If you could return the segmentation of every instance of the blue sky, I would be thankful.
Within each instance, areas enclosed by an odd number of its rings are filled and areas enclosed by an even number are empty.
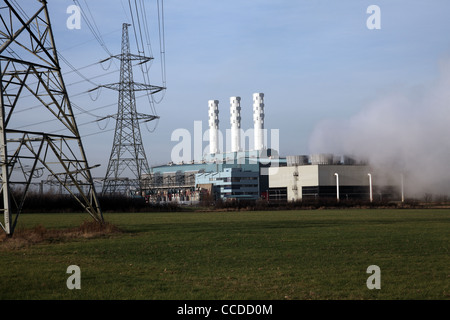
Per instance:
[[[325,0],[270,1],[266,0],[226,1],[198,0],[194,1],[166,0],[164,4],[166,48],[167,88],[163,101],[155,106],[160,119],[154,132],[155,122],[141,127],[145,149],[151,166],[169,162],[172,148],[178,143],[171,141],[171,133],[180,127],[193,131],[195,121],[203,121],[203,130],[207,129],[207,102],[211,99],[219,100],[221,130],[229,128],[229,96],[241,96],[243,129],[252,128],[252,94],[259,91],[265,94],[266,116],[265,129],[280,129],[280,151],[282,155],[306,154],[310,152],[311,133],[325,119],[343,120],[353,117],[375,101],[398,91],[430,86],[439,75],[439,63],[450,56],[450,26],[448,17],[450,2],[445,0],[420,1],[412,0],[345,0],[341,1]],[[74,2],[66,0],[48,0],[57,48],[77,69],[107,58],[106,53],[95,39],[83,20],[79,31],[66,28],[66,8]],[[127,11],[128,0],[97,1],[89,1],[89,7],[108,49],[114,54],[120,53],[121,29],[123,22],[129,22]],[[113,120],[79,126],[90,163],[103,165],[94,172],[94,176],[104,176],[113,138]],[[70,72],[68,65],[61,64],[71,100],[78,105],[100,116],[116,113],[117,92],[103,89],[95,102],[88,94],[80,94],[93,86],[88,83],[75,83],[83,79]],[[147,2],[154,59],[150,74],[153,85],[161,84],[160,60],[157,27],[156,0]],[[119,81],[116,62],[105,72],[99,64],[80,70],[86,77],[98,77],[93,81],[103,84]],[[370,30],[366,27],[367,7],[374,4],[381,8],[381,30]],[[144,97],[137,100],[139,112],[151,113]],[[84,114],[78,117],[79,125],[94,120],[92,116]],[[107,108],[95,109],[109,104],[113,104]],[[130,40],[135,36],[130,28]]]

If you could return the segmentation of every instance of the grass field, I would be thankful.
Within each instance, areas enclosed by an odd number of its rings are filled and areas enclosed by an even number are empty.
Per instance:
[[[6,241],[0,242],[0,299],[151,299],[164,300],[207,299],[211,300],[234,299],[272,299],[277,300],[294,299],[432,299],[447,300],[450,296],[449,244],[450,210],[349,209],[345,210],[327,210],[220,212],[105,214],[105,220],[121,228],[124,232],[93,238],[56,239],[35,244],[15,247]],[[46,229],[75,227],[90,217],[85,214],[24,214],[19,219],[19,228],[27,228],[42,224]],[[68,265],[78,265],[81,270],[81,290],[69,290],[66,286]],[[369,275],[366,271],[371,264],[381,268],[381,289],[369,290],[365,283]]]

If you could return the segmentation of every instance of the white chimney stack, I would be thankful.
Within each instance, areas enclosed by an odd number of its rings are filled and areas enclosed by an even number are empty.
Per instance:
[[[217,100],[208,100],[209,128],[210,151],[211,154],[215,154],[219,152],[218,147],[218,138],[219,116],[219,111],[218,107],[219,101]]]
[[[241,120],[240,111],[241,111],[240,102],[241,98],[239,97],[231,97],[230,100],[230,112],[231,118],[230,116],[231,128],[231,152],[237,152],[241,150],[240,141]]]
[[[253,110],[254,132],[254,146],[255,150],[262,150],[264,147],[264,93],[253,93]]]

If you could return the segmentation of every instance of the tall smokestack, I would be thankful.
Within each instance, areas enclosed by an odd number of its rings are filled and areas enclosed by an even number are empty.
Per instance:
[[[253,93],[253,110],[254,132],[254,146],[255,150],[262,150],[264,147],[264,93]]]
[[[240,141],[241,120],[240,111],[241,111],[240,102],[241,98],[239,97],[231,97],[230,100],[230,112],[231,118],[230,116],[231,128],[231,152],[237,152],[241,150]]]
[[[215,154],[219,152],[218,147],[218,138],[219,116],[219,111],[218,107],[219,101],[217,100],[209,100],[208,102],[209,126],[209,130],[210,150],[210,154]]]

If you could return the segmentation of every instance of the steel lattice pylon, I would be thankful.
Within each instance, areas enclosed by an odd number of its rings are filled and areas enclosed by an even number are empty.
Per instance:
[[[142,187],[142,178],[143,174],[149,174],[150,170],[142,141],[139,123],[140,120],[149,121],[159,118],[158,116],[138,113],[136,108],[135,95],[135,91],[146,91],[152,94],[157,93],[165,88],[146,84],[138,83],[133,81],[132,61],[137,61],[142,64],[152,59],[148,57],[131,54],[129,41],[128,30],[129,24],[123,23],[121,54],[110,58],[116,58],[120,60],[120,82],[100,86],[119,91],[118,106],[118,112],[114,117],[116,121],[116,126],[114,139],[103,187],[102,194],[106,195],[125,194],[132,188],[139,191]]]
[[[0,0],[0,82],[1,90],[0,109],[0,134],[1,196],[4,221],[1,227],[8,235],[12,235],[33,179],[46,173],[49,179],[59,181],[65,188],[95,220],[103,222],[103,217],[96,194],[90,170],[66,89],[62,76],[48,12],[46,0],[26,0],[22,8],[16,1]],[[27,130],[33,126],[33,131]]]

